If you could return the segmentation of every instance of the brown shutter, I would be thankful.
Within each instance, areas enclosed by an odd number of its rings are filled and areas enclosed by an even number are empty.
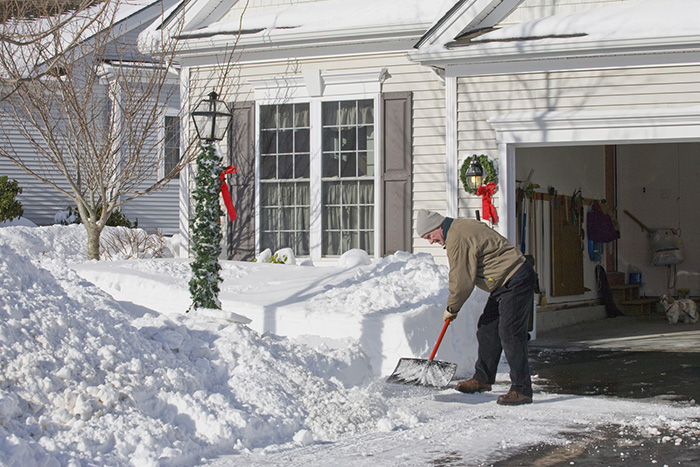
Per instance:
[[[254,103],[250,102],[233,103],[233,118],[228,132],[229,140],[228,154],[230,155],[230,165],[239,167],[238,172],[227,177],[232,200],[237,213],[237,218],[232,222],[229,218],[227,258],[232,260],[249,261],[255,258],[255,207],[254,200],[255,158],[254,144],[255,138]]]
[[[382,197],[382,210],[383,216],[380,235],[381,243],[379,254],[383,256],[392,254],[399,250],[411,252],[412,201],[412,92],[407,92],[382,94],[383,113],[383,130]]]

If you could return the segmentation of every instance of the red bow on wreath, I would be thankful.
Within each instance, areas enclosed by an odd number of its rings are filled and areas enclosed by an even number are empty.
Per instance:
[[[496,186],[494,182],[491,182],[487,184],[480,186],[477,190],[477,195],[480,195],[482,198],[482,204],[483,216],[484,220],[491,220],[494,224],[498,222],[498,217],[494,206],[491,199],[496,190]]]
[[[219,178],[222,183],[220,188],[228,214],[232,221],[236,219],[237,215],[235,208],[233,204],[227,184],[225,180],[226,175],[236,173],[239,168],[233,166],[229,166],[220,174]]]

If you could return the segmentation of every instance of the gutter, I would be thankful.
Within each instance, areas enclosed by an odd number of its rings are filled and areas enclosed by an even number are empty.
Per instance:
[[[268,32],[258,30],[242,31],[239,38],[239,31],[215,32],[209,33],[205,31],[181,34],[175,38],[179,40],[179,55],[183,57],[193,54],[214,53],[225,50],[236,43],[236,49],[240,52],[276,52],[307,47],[349,46],[363,44],[385,44],[408,41],[414,42],[424,34],[426,25],[424,23],[407,25],[387,29],[386,26],[366,27],[350,29],[339,31],[318,30],[296,31],[292,29],[275,29]]]
[[[584,40],[577,38],[535,38],[531,42],[521,38],[491,42],[472,43],[468,45],[456,45],[451,48],[437,47],[429,50],[409,52],[409,59],[430,66],[473,65],[489,63],[516,63],[534,60],[557,59],[565,59],[570,60],[582,58],[679,52],[690,53],[700,51],[700,35],[671,37],[627,39],[608,41],[598,39]]]

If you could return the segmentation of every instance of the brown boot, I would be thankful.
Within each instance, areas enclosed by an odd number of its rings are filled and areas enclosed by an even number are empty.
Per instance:
[[[514,390],[510,390],[507,394],[499,396],[496,402],[501,405],[518,405],[529,404],[533,402],[532,397],[522,394]]]
[[[473,378],[459,382],[456,387],[457,390],[464,393],[473,393],[489,391],[493,388],[490,384],[483,383]]]

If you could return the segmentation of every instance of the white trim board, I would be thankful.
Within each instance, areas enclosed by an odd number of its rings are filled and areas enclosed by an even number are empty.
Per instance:
[[[375,95],[381,93],[381,86],[389,75],[386,67],[379,70],[329,72],[312,68],[304,68],[301,75],[248,79],[249,84],[254,88],[255,101],[277,102],[288,101],[294,99],[309,99],[321,97],[341,97],[351,95]]]
[[[582,144],[641,142],[676,141],[698,141],[700,137],[700,107],[687,107],[679,109],[653,109],[618,111],[582,111],[566,112],[556,111],[537,113],[528,112],[503,115],[489,119],[488,123],[496,130],[497,143],[522,145],[531,144],[551,144],[571,143]]]

